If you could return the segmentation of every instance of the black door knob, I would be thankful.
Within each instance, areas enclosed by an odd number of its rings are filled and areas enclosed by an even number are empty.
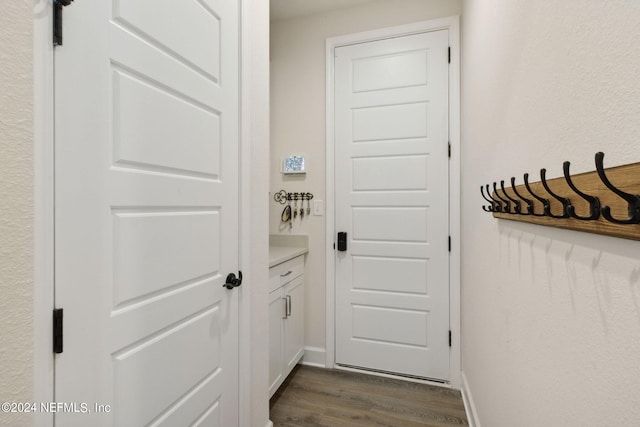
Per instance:
[[[226,278],[225,284],[222,286],[227,288],[228,289],[232,289],[241,285],[242,283],[242,273],[240,270],[238,273],[238,277],[233,273],[229,273]]]

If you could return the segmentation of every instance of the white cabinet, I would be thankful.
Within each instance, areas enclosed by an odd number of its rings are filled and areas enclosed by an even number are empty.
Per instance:
[[[271,397],[302,357],[304,352],[304,284],[303,280],[304,264],[304,256],[299,256],[295,258],[270,268],[269,281],[270,292],[269,297],[269,395]]]
[[[301,276],[292,281],[284,287],[284,294],[287,304],[287,317],[284,322],[284,346],[285,350],[284,353],[285,377],[293,369],[303,356],[304,340],[304,292],[303,277]]]

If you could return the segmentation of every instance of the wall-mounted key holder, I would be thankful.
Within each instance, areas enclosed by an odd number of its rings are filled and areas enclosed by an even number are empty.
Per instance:
[[[598,152],[595,156],[596,171],[571,176],[569,161],[563,163],[563,177],[546,180],[546,169],[540,169],[540,181],[529,182],[529,173],[523,174],[524,184],[515,186],[515,176],[510,179],[510,185],[505,186],[505,181],[481,186],[481,196],[489,203],[481,208],[486,212],[491,212],[494,217],[537,224],[606,235],[635,240],[640,240],[640,162],[604,169],[604,153]]]
[[[310,200],[314,197],[312,193],[297,193],[299,192],[289,193],[284,190],[274,193],[274,201],[287,206],[285,206],[281,216],[281,223],[288,223],[291,229],[293,225],[293,220],[299,218],[302,220],[305,216],[309,216],[311,211]]]

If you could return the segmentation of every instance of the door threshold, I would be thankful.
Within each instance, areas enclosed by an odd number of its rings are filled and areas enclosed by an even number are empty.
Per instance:
[[[398,379],[416,383],[436,386],[446,388],[451,388],[450,382],[445,380],[417,376],[369,368],[335,363],[335,369],[358,373],[365,373],[392,379]]]

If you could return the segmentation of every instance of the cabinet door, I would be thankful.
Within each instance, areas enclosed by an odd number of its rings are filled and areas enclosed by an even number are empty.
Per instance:
[[[304,339],[304,294],[303,277],[298,277],[284,287],[284,291],[285,297],[288,301],[288,316],[284,323],[285,325],[285,372],[288,374],[298,362],[303,355]]]
[[[284,292],[283,288],[279,288],[269,294],[269,396],[271,397],[280,385],[284,378],[283,365],[284,329],[285,305]]]

